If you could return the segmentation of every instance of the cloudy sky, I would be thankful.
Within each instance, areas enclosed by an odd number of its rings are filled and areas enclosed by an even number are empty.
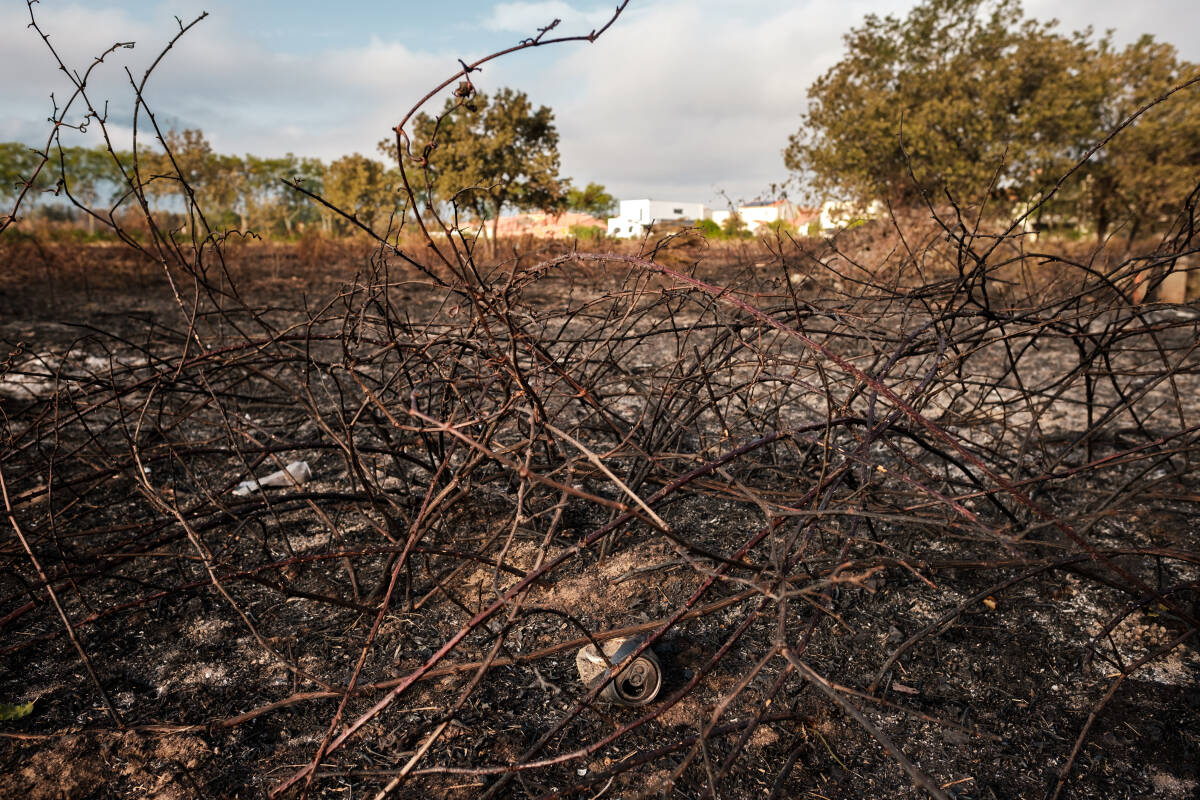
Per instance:
[[[354,151],[376,156],[375,146],[414,102],[455,70],[458,58],[470,60],[515,43],[556,17],[563,19],[557,34],[584,34],[609,17],[614,1],[575,0],[532,2],[389,0],[330,2],[326,0],[125,0],[74,2],[43,0],[34,6],[40,24],[68,68],[81,72],[114,41],[137,43],[108,57],[88,81],[96,99],[109,99],[110,121],[119,135],[128,135],[131,106],[127,70],[139,79],[180,24],[210,12],[165,58],[148,83],[145,97],[165,127],[201,127],[219,151],[270,156],[291,152],[330,159]],[[842,56],[842,35],[869,13],[904,15],[914,0],[634,0],[610,32],[593,44],[571,43],[526,51],[487,66],[475,82],[484,91],[507,85],[526,91],[534,102],[553,107],[560,133],[563,171],[577,182],[599,181],[619,196],[715,202],[722,191],[734,200],[753,198],[787,177],[780,152],[798,126],[808,84]],[[0,141],[45,142],[52,92],[61,102],[70,88],[45,44],[30,28],[25,0],[0,0]],[[1066,29],[1113,29],[1120,44],[1147,32],[1176,45],[1184,58],[1200,64],[1200,3],[1196,0],[1025,0],[1026,12],[1037,19],[1059,18]]]

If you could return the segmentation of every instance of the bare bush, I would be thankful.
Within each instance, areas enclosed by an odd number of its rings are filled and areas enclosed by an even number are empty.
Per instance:
[[[243,292],[226,238],[189,205],[187,232],[163,228],[144,199],[147,182],[183,179],[129,170],[127,202],[143,210],[145,236],[132,237],[114,214],[101,219],[158,270],[178,310],[172,320],[74,328],[50,346],[13,343],[0,365],[4,441],[0,479],[10,538],[0,579],[6,697],[43,697],[9,744],[42,755],[106,732],[138,732],[164,746],[185,736],[160,791],[332,795],[345,783],[386,796],[633,796],[674,787],[684,796],[884,795],[915,787],[932,797],[1061,794],[1071,781],[1102,792],[1103,771],[1082,747],[1132,677],[1156,665],[1196,675],[1197,585],[1197,325],[1188,309],[1134,304],[1130,293],[1192,263],[1196,251],[1194,194],[1171,233],[1146,253],[1111,264],[1104,249],[1074,259],[1043,251],[1007,223],[993,231],[955,207],[869,225],[819,243],[786,237],[711,251],[687,232],[622,252],[503,253],[488,259],[450,207],[422,206],[422,170],[438,143],[413,141],[397,126],[406,213],[370,235],[378,246],[354,278],[324,299],[265,304]],[[664,696],[644,709],[613,709],[575,679],[573,653],[584,645],[637,633],[667,664]],[[313,479],[234,495],[236,485],[304,460]],[[1181,720],[1187,679],[1169,686],[1154,719]],[[467,104],[475,62],[423,98],[455,84]],[[98,126],[107,123],[79,79],[75,97]],[[550,40],[550,27],[522,47],[601,35]],[[31,791],[17,770],[0,785]],[[137,114],[160,134],[141,95]]]

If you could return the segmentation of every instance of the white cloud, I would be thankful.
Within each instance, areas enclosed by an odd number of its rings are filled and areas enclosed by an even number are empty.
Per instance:
[[[271,51],[236,27],[236,19],[209,17],[185,34],[159,65],[146,85],[145,98],[164,127],[201,127],[218,150],[273,155],[288,151],[331,158],[353,150],[370,153],[416,98],[458,68],[452,57],[420,52],[375,38],[359,48],[329,49],[306,57]],[[110,120],[129,127],[133,96],[124,66],[138,79],[178,28],[171,16],[155,14],[153,21],[113,11],[96,11],[81,6],[35,7],[41,24],[70,68],[82,71],[96,54],[116,41],[136,40],[136,49],[118,51],[96,70],[89,82],[89,92],[98,105],[109,99]],[[0,126],[0,136],[43,142],[49,130],[50,91],[61,103],[72,89],[41,40],[25,27],[26,19],[6,8],[0,12],[0,75],[21,76],[19,81],[0,79],[0,104],[9,110]],[[80,108],[67,121],[78,121],[86,109]],[[149,129],[143,115],[141,131]]]
[[[1132,42],[1145,33],[1150,33],[1158,40],[1172,43],[1178,47],[1181,57],[1194,63],[1200,61],[1200,4],[1190,0],[1156,0],[1152,2],[1130,3],[1125,0],[1093,0],[1087,3],[1064,3],[1059,0],[1027,0],[1024,4],[1026,15],[1044,21],[1057,18],[1061,22],[1060,29],[1068,31],[1080,30],[1091,25],[1097,34],[1102,34],[1108,29],[1114,29],[1116,45],[1123,46]]]
[[[736,199],[753,197],[788,178],[781,154],[788,135],[797,129],[810,83],[841,56],[841,34],[867,10],[878,10],[882,3],[853,0],[836,5],[815,0],[802,4],[764,0],[751,7],[715,0],[665,0],[623,17],[598,44],[564,53],[547,86],[561,132],[565,171],[581,178],[602,181],[619,195],[637,194],[720,203],[718,189]]]

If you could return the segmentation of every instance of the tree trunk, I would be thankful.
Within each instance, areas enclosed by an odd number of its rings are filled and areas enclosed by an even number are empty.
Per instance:
[[[473,207],[472,210],[476,217],[472,218],[481,222],[479,235],[482,239],[484,243],[488,243],[490,238],[487,228],[488,228],[484,210],[482,207]]]
[[[502,207],[502,200],[498,199],[496,202],[493,221],[492,232],[491,253],[493,258],[497,258],[498,238],[498,224]]]
[[[1096,219],[1096,227],[1097,241],[1101,242],[1105,239],[1110,223],[1110,216],[1108,210],[1108,204],[1105,200],[1101,200],[1098,207]]]
[[[1134,216],[1130,224],[1129,235],[1129,245],[1132,247],[1141,231],[1142,227],[1142,217],[1139,215]]]

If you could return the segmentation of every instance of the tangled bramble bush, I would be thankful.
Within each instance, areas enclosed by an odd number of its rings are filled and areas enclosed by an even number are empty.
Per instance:
[[[158,294],[95,301],[77,326],[10,317],[3,323],[1,488],[11,537],[2,557],[3,702],[35,706],[4,729],[6,793],[139,795],[333,794],[366,789],[384,796],[634,796],[673,788],[686,796],[992,796],[1145,794],[1194,781],[1197,584],[1197,327],[1190,309],[1131,303],[1133,293],[1189,266],[1196,251],[1196,192],[1161,241],[1129,258],[1099,251],[1086,259],[1035,251],[1016,223],[972,220],[962,209],[927,207],[921,220],[889,219],[820,241],[780,236],[719,248],[686,231],[621,252],[569,248],[488,258],[447,209],[421,205],[421,171],[437,142],[411,142],[400,123],[397,152],[409,208],[364,256],[342,251],[348,266],[325,297],[303,295],[283,278],[248,291],[246,273],[288,253],[227,242],[194,207],[186,236],[145,215],[146,237],[126,242],[161,271]],[[573,671],[578,648],[635,633],[665,664],[663,697],[641,710],[604,706]],[[293,476],[272,488],[254,482],[279,469]],[[469,81],[472,64],[445,83]]]

